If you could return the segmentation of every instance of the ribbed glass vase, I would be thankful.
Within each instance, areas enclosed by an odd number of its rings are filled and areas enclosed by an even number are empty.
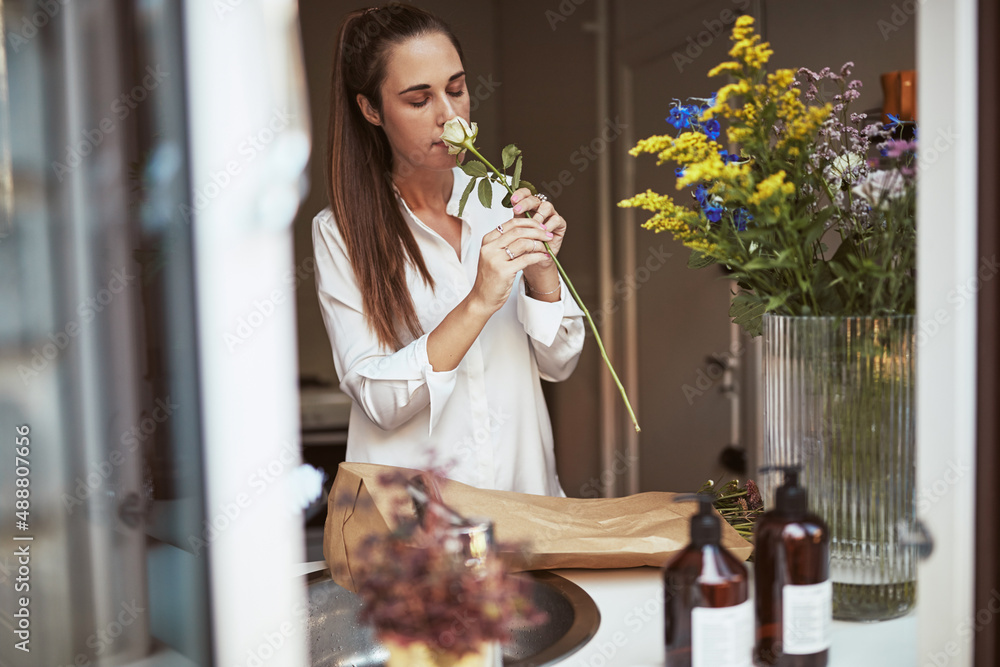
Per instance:
[[[877,621],[905,615],[915,603],[916,557],[912,547],[904,545],[901,537],[914,524],[915,512],[914,318],[910,316],[837,318],[765,315],[763,321],[764,439],[759,465],[801,465],[811,507],[830,527],[834,617],[842,620]],[[761,487],[766,507],[772,508],[777,475],[763,475]]]

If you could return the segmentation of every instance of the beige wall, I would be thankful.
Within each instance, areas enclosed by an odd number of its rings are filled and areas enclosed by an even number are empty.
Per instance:
[[[628,65],[635,77],[634,118],[627,122],[620,95],[613,94],[610,118],[597,119],[595,71],[594,0],[467,0],[422,0],[417,3],[449,20],[463,44],[472,94],[486,80],[472,117],[480,124],[483,147],[492,155],[504,144],[516,141],[525,153],[525,176],[548,192],[571,227],[561,258],[584,300],[593,308],[597,303],[596,164],[587,147],[599,137],[599,125],[606,128],[615,177],[615,199],[628,195],[616,184],[628,150],[621,125],[638,138],[670,129],[664,122],[670,98],[699,95],[713,87],[704,73],[723,58],[728,47],[726,35],[709,40],[703,33],[731,15],[724,13],[745,7],[762,15],[765,36],[774,46],[773,66],[837,67],[852,59],[864,86],[860,109],[880,106],[879,72],[913,67],[915,21],[903,14],[894,14],[893,0],[842,0],[834,3],[803,0],[766,0],[759,5],[748,0],[622,0],[610,2],[614,36],[613,73]],[[642,490],[693,490],[709,477],[719,477],[718,454],[729,438],[729,404],[716,387],[689,402],[682,391],[706,370],[705,357],[728,351],[727,285],[714,270],[692,271],[685,267],[687,253],[664,237],[639,229],[635,249],[640,264],[661,246],[674,255],[637,290],[618,297],[635,299],[639,306],[640,394],[638,404],[643,430],[640,440]],[[548,388],[563,486],[570,495],[591,495],[600,476],[598,383],[603,367],[591,339],[572,379]],[[328,82],[333,37],[341,16],[356,4],[330,0],[299,0],[314,131],[311,191],[296,221],[296,253],[299,263],[311,254],[310,220],[325,204],[321,165],[326,133]],[[337,382],[311,279],[300,283],[298,296],[300,373]],[[659,187],[662,174],[647,161],[637,173],[638,188]],[[697,54],[688,38],[708,45],[689,63],[674,54]],[[555,186],[561,172],[569,185]],[[620,79],[611,82],[614,94]]]

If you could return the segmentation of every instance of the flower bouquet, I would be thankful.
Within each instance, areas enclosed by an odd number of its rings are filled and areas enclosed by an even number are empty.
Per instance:
[[[860,95],[861,82],[849,79],[852,62],[837,71],[765,70],[772,50],[754,31],[751,17],[739,17],[733,30],[732,60],[716,66],[708,75],[731,77],[711,98],[675,102],[667,120],[679,133],[642,139],[631,153],[656,153],[659,164],[673,163],[677,189],[690,189],[690,204],[649,190],[619,204],[653,212],[644,227],[669,232],[691,250],[689,265],[695,268],[716,264],[725,268],[738,287],[728,314],[751,335],[762,335],[764,438],[758,461],[762,466],[801,465],[812,508],[830,524],[834,617],[855,620],[880,620],[904,615],[914,603],[916,557],[900,535],[915,521],[914,374],[916,130],[910,121],[871,122],[849,107]],[[765,504],[769,504],[772,488],[766,479],[760,488]],[[820,89],[833,85],[833,96],[825,102]]]
[[[765,71],[772,49],[753,31],[753,19],[743,15],[734,26],[731,60],[711,69],[709,76],[729,75],[733,79],[709,98],[675,102],[667,120],[679,134],[647,137],[629,152],[657,154],[659,164],[674,162],[677,189],[690,189],[689,204],[648,190],[618,204],[652,211],[653,215],[643,226],[658,232],[668,231],[692,251],[688,265],[695,269],[713,264],[724,266],[739,286],[729,315],[752,335],[760,335],[762,314],[849,316],[911,314],[915,311],[915,142],[898,138],[903,121],[866,123],[866,114],[850,112],[850,104],[860,96],[861,81],[848,79],[853,63],[846,63],[837,74],[826,68],[817,73],[804,68]],[[836,91],[830,102],[822,101],[819,88],[832,84]],[[723,131],[730,145],[722,144]]]

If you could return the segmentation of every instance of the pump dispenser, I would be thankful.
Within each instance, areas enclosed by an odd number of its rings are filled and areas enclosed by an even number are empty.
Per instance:
[[[751,665],[753,638],[752,606],[748,598],[748,574],[744,564],[721,546],[721,520],[713,510],[713,497],[705,494],[692,494],[675,497],[675,502],[696,501],[700,504],[698,513],[692,517],[690,525],[690,544],[667,563],[664,572],[664,600],[666,655],[666,667],[747,667]]]
[[[761,472],[774,470],[783,472],[784,482],[776,491],[775,508],[758,519],[755,528],[755,569],[756,583],[755,606],[757,641],[754,654],[757,664],[784,667],[825,667],[828,663],[832,617],[832,584],[829,578],[829,531],[821,518],[808,512],[807,492],[799,483],[800,470],[796,467],[768,467]]]

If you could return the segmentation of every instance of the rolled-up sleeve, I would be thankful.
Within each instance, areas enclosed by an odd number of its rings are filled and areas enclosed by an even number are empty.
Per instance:
[[[395,429],[429,407],[429,435],[433,431],[456,384],[457,369],[442,372],[434,371],[428,359],[426,347],[427,335],[423,335],[395,352],[388,352],[380,345],[363,312],[363,301],[342,239],[329,211],[325,210],[313,219],[313,236],[317,287],[321,311],[330,341],[341,388],[364,412],[373,423],[383,430]]]
[[[555,382],[566,380],[576,367],[585,340],[584,315],[560,277],[561,297],[557,302],[546,302],[531,298],[526,294],[523,275],[519,282],[517,306],[517,316],[528,336],[534,352],[541,378]]]

